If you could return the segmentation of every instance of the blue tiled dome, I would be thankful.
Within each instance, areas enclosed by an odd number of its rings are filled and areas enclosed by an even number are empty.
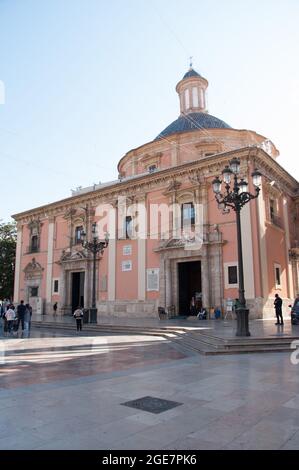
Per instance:
[[[194,68],[192,68],[188,70],[183,77],[183,79],[191,77],[200,77],[202,76],[193,69]]]
[[[196,113],[191,113],[186,115],[182,115],[168,126],[157,136],[155,140],[157,140],[172,134],[191,131],[204,129],[225,128],[230,129],[231,127],[223,121],[209,114],[201,112]]]

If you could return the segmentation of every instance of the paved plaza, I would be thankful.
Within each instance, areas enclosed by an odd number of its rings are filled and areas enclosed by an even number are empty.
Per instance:
[[[299,449],[299,365],[291,364],[290,353],[278,353],[205,356],[186,352],[165,338],[159,336],[91,333],[33,327],[30,338],[1,338],[2,352],[0,370],[0,449],[184,449]]]

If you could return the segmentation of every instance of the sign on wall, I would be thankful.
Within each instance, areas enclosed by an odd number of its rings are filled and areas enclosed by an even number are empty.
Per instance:
[[[155,268],[153,269],[147,269],[147,291],[159,291],[159,268]]]
[[[132,246],[130,245],[126,245],[124,246],[123,247],[123,255],[131,255],[132,253]]]
[[[125,271],[131,271],[132,269],[132,261],[130,260],[125,260],[127,261],[122,261],[122,269],[123,273]]]
[[[31,305],[33,313],[41,315],[43,314],[43,304],[42,299],[43,298],[35,296],[37,297],[29,297],[29,304]]]

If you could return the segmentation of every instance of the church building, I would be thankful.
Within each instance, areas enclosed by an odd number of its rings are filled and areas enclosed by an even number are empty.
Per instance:
[[[91,308],[94,293],[99,316],[136,317],[158,317],[158,307],[164,307],[173,315],[187,315],[190,311],[190,302],[193,297],[208,309],[219,307],[224,313],[231,300],[237,298],[239,280],[237,246],[236,215],[234,211],[221,210],[215,198],[212,182],[235,157],[240,161],[240,176],[248,182],[250,193],[255,193],[251,175],[257,168],[263,176],[259,196],[245,205],[241,211],[241,217],[245,294],[251,318],[273,316],[274,294],[279,293],[287,306],[299,291],[299,183],[277,162],[278,150],[269,139],[253,131],[233,128],[208,112],[206,98],[207,80],[191,67],[176,86],[180,110],[180,116],[151,141],[126,153],[118,162],[118,178],[114,181],[74,191],[71,197],[13,215],[18,225],[14,301],[30,302],[36,313],[53,314],[53,304],[57,301],[59,315],[71,315],[78,305]],[[94,234],[103,239],[103,226],[109,233],[109,245],[98,253],[94,264],[93,253],[86,248],[88,242],[93,243]],[[198,237],[190,235],[194,226],[198,231]],[[190,227],[190,233],[186,235],[185,227]]]

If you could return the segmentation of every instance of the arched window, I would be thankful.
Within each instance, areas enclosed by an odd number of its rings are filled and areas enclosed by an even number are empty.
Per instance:
[[[189,89],[186,89],[185,92],[185,110],[188,110],[190,107],[189,93]]]
[[[125,221],[125,238],[127,239],[131,239],[132,237],[133,225],[133,221],[131,216],[126,216]]]

